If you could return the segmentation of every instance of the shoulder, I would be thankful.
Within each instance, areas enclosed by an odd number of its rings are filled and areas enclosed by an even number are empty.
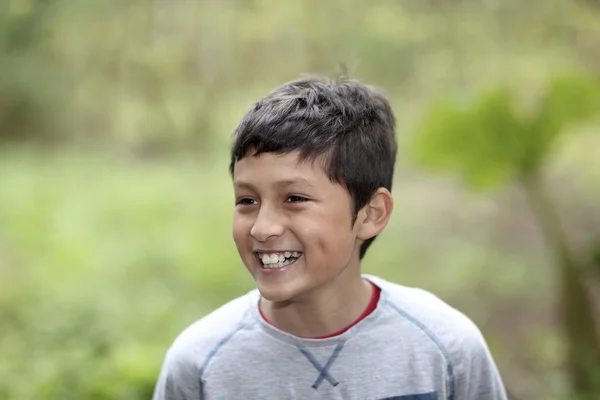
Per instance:
[[[166,357],[165,363],[177,368],[186,367],[200,371],[205,361],[213,355],[239,332],[248,323],[252,302],[255,297],[255,290],[232,300],[213,311],[189,326],[180,333],[169,348]]]
[[[254,290],[225,304],[192,324],[180,333],[167,351],[155,389],[153,399],[188,399],[201,397],[202,390],[201,377],[206,366],[217,353],[221,347],[225,346],[245,325],[249,318],[252,301],[255,296]]]
[[[481,332],[471,319],[461,312],[443,301],[431,293],[421,289],[406,287],[388,282],[373,276],[373,282],[381,286],[385,298],[384,305],[401,318],[417,327],[422,332],[421,336],[435,346],[422,347],[422,351],[429,349],[436,349],[445,358],[449,398],[463,399],[475,399],[506,400],[507,396],[500,375],[490,351]]]
[[[450,364],[457,366],[464,362],[465,358],[479,358],[483,356],[489,356],[487,346],[480,330],[470,318],[435,295],[423,289],[399,285],[376,277],[367,276],[376,284],[380,286],[385,294],[385,303],[383,307],[387,307],[401,319],[415,326],[439,349]]]

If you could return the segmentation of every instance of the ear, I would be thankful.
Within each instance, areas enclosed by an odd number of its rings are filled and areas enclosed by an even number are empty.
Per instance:
[[[359,213],[357,219],[360,224],[358,228],[357,236],[359,239],[366,240],[379,234],[386,226],[391,216],[393,208],[393,198],[388,189],[382,187],[377,190],[367,205],[362,208]]]

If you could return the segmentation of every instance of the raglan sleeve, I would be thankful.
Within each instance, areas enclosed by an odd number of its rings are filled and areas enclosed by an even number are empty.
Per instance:
[[[453,349],[454,379],[454,399],[459,400],[507,400],[507,394],[501,377],[491,353],[481,332],[471,321],[467,321],[459,336],[455,338]]]
[[[154,389],[153,400],[202,400],[202,389],[200,380],[199,369],[193,359],[183,352],[172,348],[170,349],[165,358],[156,384]]]

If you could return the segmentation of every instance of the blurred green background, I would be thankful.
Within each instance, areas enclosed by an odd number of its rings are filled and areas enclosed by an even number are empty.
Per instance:
[[[183,328],[223,303],[252,289],[253,283],[238,257],[230,232],[233,198],[227,167],[231,132],[251,104],[279,84],[311,72],[336,77],[343,73],[386,90],[397,116],[399,149],[394,195],[397,203],[390,225],[374,244],[364,262],[364,271],[403,284],[424,287],[470,316],[483,331],[510,392],[517,399],[551,399],[600,398],[594,382],[600,374],[600,355],[596,322],[600,309],[600,139],[598,128],[600,57],[600,2],[593,0],[407,0],[403,1],[147,0],[4,0],[0,2],[0,399],[150,399],[167,348]]]

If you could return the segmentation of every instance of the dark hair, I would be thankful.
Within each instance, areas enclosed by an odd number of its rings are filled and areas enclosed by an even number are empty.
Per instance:
[[[308,77],[285,83],[262,98],[248,111],[234,132],[235,139],[231,153],[230,173],[233,174],[236,162],[249,155],[256,156],[262,153],[285,153],[298,152],[300,161],[320,161],[331,181],[342,185],[349,191],[353,205],[353,224],[359,210],[366,205],[379,187],[384,187],[391,191],[397,147],[395,135],[395,119],[389,103],[381,93],[372,87],[356,81],[345,78],[335,81],[320,77]],[[362,259],[375,236],[363,242],[360,251],[360,259]]]

